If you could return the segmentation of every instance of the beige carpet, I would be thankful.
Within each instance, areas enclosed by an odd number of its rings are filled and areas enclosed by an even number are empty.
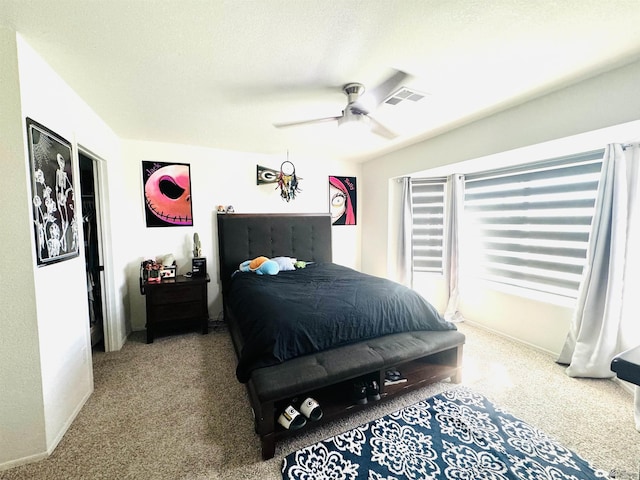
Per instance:
[[[380,404],[345,421],[333,423],[314,431],[310,431],[277,446],[275,459],[261,462],[259,439],[254,433],[252,416],[244,388],[233,376],[235,361],[228,333],[220,328],[205,336],[194,333],[159,338],[151,345],[145,344],[142,333],[134,334],[119,353],[94,353],[95,391],[52,455],[47,460],[1,472],[0,478],[61,480],[114,479],[225,479],[279,479],[282,458],[292,451],[455,386],[447,383],[432,385],[403,398]],[[548,355],[462,323],[459,328],[467,335],[464,359],[463,383],[481,393],[506,410],[549,434],[599,468],[609,471],[613,468],[626,473],[638,472],[640,456],[640,434],[634,430],[631,395],[612,380],[571,379]]]

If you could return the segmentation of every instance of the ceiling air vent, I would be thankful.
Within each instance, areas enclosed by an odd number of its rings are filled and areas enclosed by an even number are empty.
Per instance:
[[[389,96],[384,102],[385,103],[391,105],[397,105],[402,102],[409,100],[414,102],[418,102],[426,96],[426,94],[404,87],[401,87]]]

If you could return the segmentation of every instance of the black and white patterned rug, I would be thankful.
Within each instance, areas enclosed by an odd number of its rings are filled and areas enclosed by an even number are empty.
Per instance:
[[[434,480],[438,479],[467,480],[485,479],[490,480],[516,479],[537,480],[587,480],[607,477],[606,473],[595,469],[587,462],[540,431],[497,407],[483,396],[464,387],[460,387],[445,392],[386,416],[290,454],[283,461],[283,480],[402,480],[407,479]]]

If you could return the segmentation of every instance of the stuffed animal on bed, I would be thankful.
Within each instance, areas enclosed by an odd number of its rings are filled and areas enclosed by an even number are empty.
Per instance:
[[[280,268],[277,262],[269,259],[263,255],[252,260],[248,260],[240,264],[239,270],[243,272],[253,272],[263,276],[265,274],[270,275],[274,275],[279,274]]]

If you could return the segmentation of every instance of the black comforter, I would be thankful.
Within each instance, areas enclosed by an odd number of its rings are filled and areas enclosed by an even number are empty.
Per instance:
[[[415,291],[389,280],[365,274],[340,265],[330,263],[309,265],[304,269],[281,272],[274,276],[235,272],[226,301],[240,327],[244,342],[236,372],[237,378],[242,382],[247,382],[253,369],[276,364],[295,357],[392,333],[423,330],[454,330],[456,326],[444,320],[434,307]]]

